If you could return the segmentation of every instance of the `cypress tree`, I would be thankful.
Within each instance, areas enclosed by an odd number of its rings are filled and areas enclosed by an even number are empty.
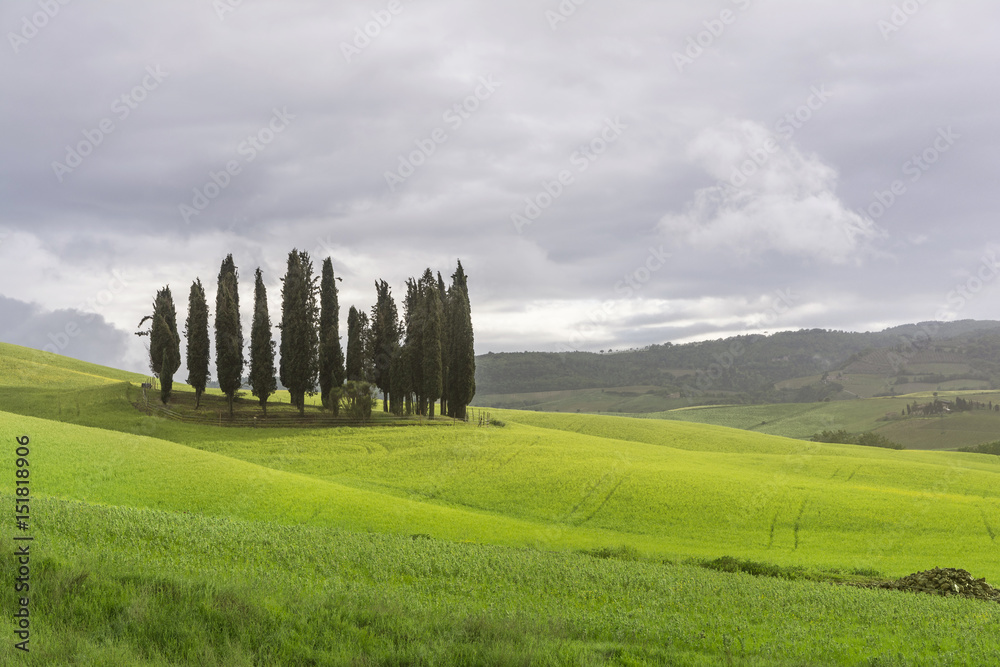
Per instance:
[[[317,322],[318,318],[317,294],[318,290],[312,264],[307,252],[294,249],[289,253],[286,273],[282,289],[282,304],[280,378],[282,383],[290,392],[292,404],[298,407],[300,414],[304,414],[304,401],[305,393],[314,393],[319,371]]]
[[[415,414],[424,415],[426,411],[423,389],[423,379],[424,373],[422,360],[424,316],[422,293],[416,280],[410,278],[407,282],[407,293],[404,300],[406,340],[402,363],[406,363],[409,368],[408,375],[410,392],[406,394],[407,414]]]
[[[268,398],[275,392],[277,385],[275,375],[275,343],[272,338],[271,325],[267,302],[266,291],[260,268],[255,271],[254,314],[251,331],[249,384],[253,395],[258,398],[265,417]]]
[[[165,406],[168,402],[172,392],[172,382],[173,372],[161,371],[160,383],[161,387],[161,400]],[[164,349],[161,363],[167,368],[169,368],[170,359],[168,350]]]
[[[392,389],[390,395],[390,411],[397,416],[402,416],[404,408],[404,403],[409,406],[409,396],[412,392],[411,382],[409,377],[410,371],[406,345],[398,345],[394,351],[390,369]]]
[[[239,312],[238,271],[230,253],[222,263],[218,279],[218,288],[216,298],[215,331],[217,376],[221,389],[228,399],[230,416],[233,416],[235,395],[242,385],[242,374],[245,363],[243,348],[244,343]]]
[[[200,279],[196,279],[191,287],[188,306],[188,314],[185,326],[185,335],[187,339],[187,364],[188,372],[187,383],[195,389],[196,397],[196,409],[200,408],[200,399],[205,389],[209,377],[210,343],[208,328],[209,313],[206,296]]]
[[[400,363],[400,374],[403,379],[403,383],[405,407],[405,412],[407,416],[413,415],[416,411],[414,403],[414,399],[417,392],[413,374],[415,365],[414,358],[414,346],[407,343],[401,348]]]
[[[331,259],[327,257],[323,262],[320,289],[319,360],[319,382],[322,403],[325,408],[333,410],[335,417],[339,412],[339,398],[337,394],[344,381],[344,353],[340,342],[339,327],[339,309],[338,292]]]
[[[180,341],[177,329],[175,308],[169,286],[167,286],[157,292],[155,299],[150,334],[150,353],[151,369],[160,378],[161,390],[161,400],[165,405],[171,396],[173,375],[180,366]]]
[[[451,314],[445,284],[439,271],[437,277],[437,290],[442,305],[441,342],[441,353],[442,361],[441,374],[442,380],[441,407],[440,411],[442,415],[450,415],[449,402],[449,361],[451,349],[450,345],[451,331]]]
[[[424,310],[424,325],[422,337],[423,392],[427,405],[427,417],[433,420],[435,411],[435,402],[440,398],[442,391],[442,354],[441,350],[442,324],[442,306],[436,283],[430,269],[426,269],[421,281],[422,303]]]
[[[392,359],[399,342],[398,312],[387,281],[381,280],[376,282],[377,299],[372,309],[370,329],[371,346],[369,354],[375,384],[383,393],[383,410],[389,412],[389,396],[391,389],[391,367]]]
[[[449,339],[449,412],[452,417],[465,420],[466,416],[466,408],[475,396],[475,363],[474,340],[467,280],[463,267],[459,260],[449,291],[450,326]]]
[[[364,324],[362,319],[363,315],[352,305],[348,317],[348,338],[346,360],[345,377],[347,381],[363,381],[363,372],[364,362],[363,358],[364,348]]]

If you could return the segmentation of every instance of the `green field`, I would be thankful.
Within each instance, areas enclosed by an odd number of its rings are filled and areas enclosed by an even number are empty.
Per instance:
[[[960,567],[1000,584],[1000,457],[983,455],[826,445],[720,426],[658,419],[490,410],[505,427],[448,422],[357,428],[237,428],[185,423],[145,415],[130,404],[139,377],[0,344],[0,441],[5,442],[3,502],[13,504],[16,436],[31,437],[31,655],[20,655],[9,640],[0,653],[5,664],[376,664],[987,665],[1000,663],[1000,604],[857,588],[834,582],[900,576],[935,566]],[[782,566],[795,580],[715,572],[698,565],[724,555]],[[13,522],[3,543],[2,594],[6,637],[14,632]],[[782,415],[741,407],[730,415],[738,428],[774,418],[801,429],[821,417],[788,408]]]
[[[588,389],[485,395],[477,396],[474,405],[510,409],[538,410],[548,412],[583,412],[638,413],[663,411],[692,404],[689,399],[683,399],[661,387],[649,386],[633,386],[602,389]]]
[[[903,417],[907,404],[928,403],[936,398],[951,399],[958,395],[987,404],[1000,404],[1000,391],[929,391],[897,397],[795,404],[715,406],[684,408],[661,412],[631,415],[635,417],[718,425],[792,438],[807,439],[824,430],[845,430],[851,433],[874,431],[910,449],[931,450],[951,450],[1000,440],[1000,412],[976,411],[924,417],[915,415]]]

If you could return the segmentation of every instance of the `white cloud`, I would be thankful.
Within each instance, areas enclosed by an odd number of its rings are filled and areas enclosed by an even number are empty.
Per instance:
[[[769,251],[841,264],[859,256],[871,240],[883,235],[874,223],[848,208],[836,195],[837,172],[814,155],[804,155],[794,145],[780,140],[759,123],[744,120],[727,122],[718,127],[705,130],[689,145],[688,158],[718,180],[718,184],[697,190],[683,213],[670,213],[661,219],[660,228],[673,242],[701,249],[722,248],[747,256]]]

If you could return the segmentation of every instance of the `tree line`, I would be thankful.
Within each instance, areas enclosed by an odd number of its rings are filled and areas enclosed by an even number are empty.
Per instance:
[[[261,268],[255,271],[254,301],[248,360],[246,359],[239,304],[238,271],[231,253],[223,260],[217,280],[214,326],[216,375],[232,416],[237,393],[243,386],[243,370],[249,365],[248,385],[266,415],[268,398],[276,391],[278,379],[290,393],[291,403],[304,413],[305,396],[320,393],[322,406],[337,416],[343,406],[355,417],[370,416],[375,388],[383,393],[383,410],[400,416],[417,414],[433,419],[438,402],[441,414],[465,420],[466,409],[475,394],[475,354],[467,278],[460,260],[447,288],[441,274],[426,269],[420,278],[408,279],[401,318],[387,281],[376,280],[376,301],[369,314],[352,306],[349,311],[346,352],[341,344],[339,296],[331,258],[324,259],[319,277],[307,252],[294,249],[289,253],[281,291],[280,347],[274,341]],[[149,336],[149,366],[160,381],[162,403],[169,402],[174,375],[180,367],[181,357],[176,311],[169,285],[156,292],[152,314],[143,318],[137,336]],[[197,410],[209,379],[210,352],[209,311],[205,290],[199,278],[190,287],[184,334],[187,340],[187,383],[195,389]]]

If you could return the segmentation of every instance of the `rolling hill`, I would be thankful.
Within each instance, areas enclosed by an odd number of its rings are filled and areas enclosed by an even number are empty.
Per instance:
[[[548,353],[536,352],[488,354],[477,357],[477,406],[569,411],[655,412],[688,405],[740,403],[811,402],[939,390],[1000,389],[1000,322],[967,320],[947,323],[931,322],[901,326],[874,333],[812,330],[745,336],[679,345],[655,345],[642,349],[597,354],[584,352]],[[593,395],[603,388],[607,396]],[[613,392],[634,394],[623,398]]]
[[[901,396],[812,403],[792,403],[760,405],[703,406],[634,415],[639,417],[718,425],[792,438],[809,439],[822,431],[843,430],[853,434],[875,432],[909,449],[926,450],[953,450],[1000,441],[1000,412],[985,408],[1000,405],[1000,391],[943,391],[916,393]],[[914,405],[926,405],[936,400],[952,405],[957,397],[980,403],[984,408],[965,412],[952,411],[929,415],[906,411]]]

